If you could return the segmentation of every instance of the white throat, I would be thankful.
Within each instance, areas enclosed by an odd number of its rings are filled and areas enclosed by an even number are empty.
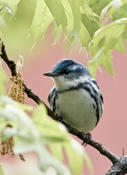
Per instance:
[[[54,80],[55,85],[57,90],[60,91],[68,89],[71,87],[76,87],[79,83],[83,83],[90,78],[89,77],[89,76],[84,75],[86,76],[81,76],[78,78],[73,79],[73,80],[65,78],[64,76],[55,77]]]

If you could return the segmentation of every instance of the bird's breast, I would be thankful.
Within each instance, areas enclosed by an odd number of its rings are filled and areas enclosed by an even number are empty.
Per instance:
[[[87,133],[91,131],[96,125],[97,121],[96,112],[96,105],[94,100],[89,94],[86,90],[82,89],[77,89],[79,90],[74,90],[66,91],[62,93],[59,93],[56,102],[57,109],[56,112],[57,113],[62,116],[63,120],[72,126],[80,131]]]

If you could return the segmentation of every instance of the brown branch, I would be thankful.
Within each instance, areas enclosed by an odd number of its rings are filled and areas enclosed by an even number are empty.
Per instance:
[[[66,127],[70,133],[76,136],[82,140],[82,141],[87,143],[89,145],[93,147],[97,150],[103,155],[109,159],[112,163],[113,165],[110,170],[105,174],[108,175],[125,175],[123,174],[127,173],[127,155],[122,157],[122,158],[117,157],[116,155],[109,151],[105,148],[104,149],[103,145],[91,139],[90,141],[87,136],[86,138],[85,135],[85,134],[73,128],[69,125],[63,121],[61,121]],[[59,121],[58,116],[54,114],[46,104],[35,94],[24,84],[25,92],[29,98],[30,98],[38,104],[44,104],[47,110],[48,115],[55,120]],[[16,66],[15,62],[9,59],[6,53],[5,47],[3,43],[2,44],[0,57],[1,55],[1,59],[2,58],[9,68],[12,76],[16,76],[17,74],[16,70]]]
[[[118,162],[114,163],[113,165],[110,169],[105,175],[125,175],[127,172],[127,155],[126,155],[122,157],[121,157]]]
[[[16,76],[17,75],[16,70],[16,65],[14,61],[8,59],[8,57],[6,53],[5,46],[2,41],[1,52],[0,57],[1,55],[1,57],[5,62],[9,68],[11,72],[12,77],[13,76]]]

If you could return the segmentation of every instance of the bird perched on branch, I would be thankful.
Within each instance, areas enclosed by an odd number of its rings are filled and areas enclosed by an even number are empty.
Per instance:
[[[81,64],[73,60],[69,59],[65,59],[57,63],[52,71],[44,74],[46,76],[52,77],[54,81],[54,86],[51,91],[48,98],[50,105],[51,109],[53,110],[55,114],[59,115],[62,119],[65,122],[71,126],[79,131],[86,133],[89,133],[96,126],[100,119],[101,118],[103,109],[102,108],[103,98],[101,94],[101,92],[95,79],[93,79],[86,67],[85,67]]]

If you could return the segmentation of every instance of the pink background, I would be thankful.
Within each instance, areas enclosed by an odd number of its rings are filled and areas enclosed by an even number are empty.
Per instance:
[[[103,94],[104,100],[104,113],[102,118],[98,125],[92,132],[92,138],[97,141],[101,143],[108,149],[117,155],[122,157],[123,151],[127,154],[127,141],[126,136],[127,120],[126,113],[127,105],[126,101],[127,97],[127,59],[125,54],[121,54],[115,51],[113,53],[113,60],[115,71],[115,76],[111,77],[105,70],[99,71],[97,73],[96,79],[98,83]],[[73,58],[80,61],[84,64],[87,62],[86,56],[83,52],[79,52],[78,49],[73,49],[66,54],[64,52],[62,41],[55,45],[51,44],[54,42],[50,38],[46,38],[44,42],[40,44],[38,49],[34,50],[30,57],[34,58],[30,60],[26,60],[25,65],[23,70],[23,74],[24,80],[28,87],[34,92],[38,95],[47,103],[47,97],[50,90],[53,84],[52,80],[42,75],[45,72],[52,70],[56,62],[60,60],[66,56],[69,58]],[[94,175],[102,175],[106,173],[111,166],[111,162],[89,145],[85,147],[92,161],[94,168]],[[33,154],[33,164],[31,162],[27,161],[25,164],[21,162],[21,163],[16,159],[18,163],[15,168],[15,170],[11,170],[14,165],[11,166],[5,163],[7,162],[3,160],[3,165],[4,165],[10,169],[9,173],[4,173],[7,175],[18,175],[20,174],[24,175],[22,168],[23,165],[33,168],[33,167],[28,165],[31,163],[34,167],[37,161],[36,157]],[[27,98],[27,102],[31,104],[36,104],[31,100]],[[37,172],[33,170],[32,173],[36,173],[36,175],[42,174],[38,171]],[[27,154],[28,160],[31,159],[32,155]],[[14,172],[18,168],[22,170],[18,173]]]

